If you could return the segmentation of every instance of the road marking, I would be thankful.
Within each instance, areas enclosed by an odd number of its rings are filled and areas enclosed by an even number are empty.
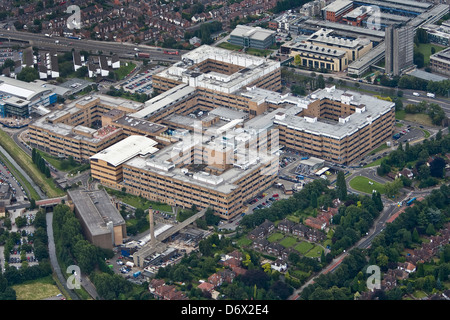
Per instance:
[[[413,102],[420,103],[420,101],[411,99],[406,99],[409,101]]]

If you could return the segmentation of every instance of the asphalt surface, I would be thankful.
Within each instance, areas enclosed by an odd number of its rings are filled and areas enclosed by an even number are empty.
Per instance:
[[[164,54],[164,49],[144,45],[140,45],[125,43],[102,41],[86,39],[70,39],[62,37],[46,37],[45,35],[4,29],[0,29],[0,37],[3,41],[16,40],[28,41],[30,45],[47,50],[52,49],[59,51],[69,51],[73,49],[80,50],[90,51],[97,54],[99,50],[108,55],[111,53],[116,54],[122,58],[133,58],[137,52],[150,53],[150,60],[173,62],[180,61],[180,55],[188,51],[182,50],[178,50],[180,54],[178,55],[172,55]],[[170,51],[177,51],[172,49],[167,49]],[[140,50],[136,52],[135,47]],[[55,41],[59,41],[59,43],[55,43]]]

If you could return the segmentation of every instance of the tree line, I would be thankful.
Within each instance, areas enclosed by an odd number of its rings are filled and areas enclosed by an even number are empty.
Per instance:
[[[307,287],[301,293],[301,300],[352,300],[360,293],[368,290],[366,283],[368,277],[367,270],[368,265],[377,265],[384,272],[391,268],[396,268],[398,263],[406,261],[405,249],[417,247],[425,242],[424,237],[436,234],[437,230],[441,229],[450,217],[450,186],[442,185],[440,189],[435,189],[422,202],[416,202],[414,206],[408,208],[395,220],[387,225],[384,231],[375,237],[369,249],[365,250],[356,248],[351,250],[348,255],[334,272],[320,275],[314,282],[314,284]],[[425,289],[430,293],[432,288],[442,288],[442,282],[447,280],[450,273],[450,250],[447,245],[441,254],[441,262],[429,272],[424,271],[420,264],[418,268],[422,270],[405,281],[394,290],[383,292],[376,297],[388,300],[398,300],[413,289]]]
[[[35,257],[39,260],[39,265],[29,266],[26,260],[22,262],[20,270],[8,264],[10,252],[25,234],[22,232],[10,232],[8,229],[0,228],[0,242],[4,247],[5,271],[0,273],[0,300],[16,300],[16,293],[12,286],[23,283],[26,281],[35,280],[52,274],[52,269],[50,265],[47,244],[46,220],[44,211],[38,211],[33,222],[36,231],[31,235],[27,235],[28,241],[33,241],[32,245],[26,243],[19,245],[18,249],[23,252],[33,249]],[[6,225],[10,228],[10,224]]]
[[[51,177],[50,170],[44,159],[38,151],[34,148],[32,150],[32,160],[33,162],[41,172],[42,173],[47,177],[45,178],[49,178]]]
[[[106,300],[148,299],[146,283],[138,290],[134,290],[134,285],[121,276],[114,273],[107,265],[105,261],[113,257],[114,254],[112,250],[103,249],[92,244],[84,238],[80,222],[67,205],[61,203],[54,208],[53,215],[53,227],[56,251],[59,263],[64,270],[71,265],[76,265],[80,267],[81,272],[88,275],[95,286],[99,295]]]
[[[415,169],[416,174],[414,179],[419,182],[419,188],[429,187],[437,184],[440,179],[444,177],[446,163],[444,159],[440,154],[444,155],[450,151],[450,134],[443,135],[442,131],[439,131],[435,138],[425,139],[422,143],[411,146],[407,141],[404,148],[400,142],[398,148],[382,160],[380,165],[377,169],[377,174],[383,176],[395,169],[401,171],[405,166],[409,166],[411,169]],[[412,181],[406,177],[401,176],[401,180],[405,186],[411,186]],[[430,157],[434,158],[428,165],[428,161]]]

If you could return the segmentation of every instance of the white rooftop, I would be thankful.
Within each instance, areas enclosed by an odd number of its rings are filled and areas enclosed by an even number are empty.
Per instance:
[[[156,148],[157,142],[151,139],[144,136],[132,135],[121,141],[111,146],[92,156],[90,159],[102,160],[107,162],[114,166],[117,166],[133,158],[138,155],[143,156],[153,154],[159,150]]]

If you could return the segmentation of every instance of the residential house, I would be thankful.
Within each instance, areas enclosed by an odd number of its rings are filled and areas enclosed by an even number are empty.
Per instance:
[[[279,259],[277,259],[277,260],[271,263],[271,268],[275,270],[280,272],[284,272],[287,271],[288,266],[285,260]]]
[[[208,282],[213,285],[213,288],[219,287],[222,284],[223,280],[220,274],[216,273],[215,273],[208,277]]]
[[[203,282],[199,285],[198,286],[197,288],[205,292],[209,292],[210,293],[213,291],[215,286],[211,283],[205,281]]]
[[[317,218],[311,217],[310,217],[306,219],[304,223],[306,225],[319,230],[323,230],[325,229],[327,225],[326,222],[323,221]]]
[[[278,226],[277,226],[280,231],[286,233],[291,233],[292,231],[292,229],[295,224],[295,223],[287,219],[285,219],[280,222],[279,222]]]

